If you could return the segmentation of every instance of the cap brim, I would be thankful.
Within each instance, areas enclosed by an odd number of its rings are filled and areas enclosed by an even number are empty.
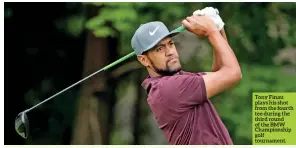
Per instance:
[[[175,32],[171,31],[173,32],[170,32],[169,36],[172,37],[173,37],[181,32],[173,31]]]

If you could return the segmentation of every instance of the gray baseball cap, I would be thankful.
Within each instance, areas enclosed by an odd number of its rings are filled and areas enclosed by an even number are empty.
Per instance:
[[[171,31],[171,33],[168,29],[164,24],[164,23],[157,21],[152,21],[154,22],[150,22],[143,24],[140,25],[140,26],[135,32],[133,36],[131,41],[131,45],[137,55],[141,55],[144,52],[154,47],[157,43],[163,39],[168,36],[173,36],[179,33],[178,31]]]

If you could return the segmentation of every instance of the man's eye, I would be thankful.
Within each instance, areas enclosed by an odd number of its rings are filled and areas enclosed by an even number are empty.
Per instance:
[[[156,49],[157,52],[162,50],[162,47],[160,47]]]
[[[174,42],[170,42],[170,45],[174,45]]]

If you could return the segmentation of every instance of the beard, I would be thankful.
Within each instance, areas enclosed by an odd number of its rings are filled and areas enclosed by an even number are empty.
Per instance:
[[[164,69],[157,68],[151,60],[151,62],[152,66],[155,71],[156,72],[161,75],[164,76],[169,76],[173,75],[178,72],[182,70],[182,68],[181,67],[174,69],[170,69],[168,65],[168,62],[166,62],[166,68]]]

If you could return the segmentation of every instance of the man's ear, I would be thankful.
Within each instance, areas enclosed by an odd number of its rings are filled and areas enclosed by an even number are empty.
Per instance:
[[[137,58],[138,60],[143,66],[148,67],[149,65],[149,61],[146,55],[138,55]]]

